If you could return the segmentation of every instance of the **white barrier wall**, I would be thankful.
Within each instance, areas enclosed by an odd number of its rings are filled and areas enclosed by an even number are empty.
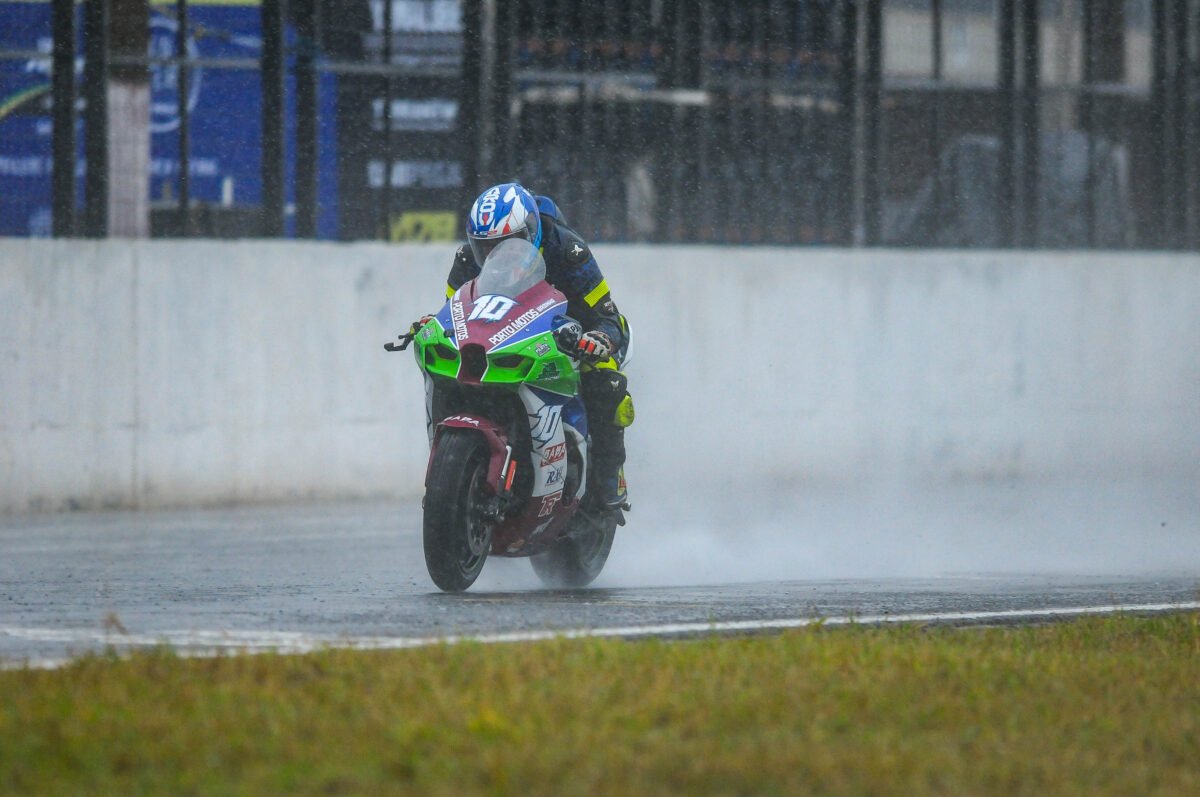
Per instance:
[[[916,480],[1200,474],[1200,257],[1156,254],[947,253],[633,246],[596,246],[595,251],[636,334],[630,376],[639,418],[629,434],[631,478],[640,490],[679,483],[705,487],[885,476]],[[386,354],[381,344],[421,313],[439,306],[453,246],[274,242],[46,241],[0,239],[0,512],[157,506],[419,494],[425,466],[422,385],[410,354]]]

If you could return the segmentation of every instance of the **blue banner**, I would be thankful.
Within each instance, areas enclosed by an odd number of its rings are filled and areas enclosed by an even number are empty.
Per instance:
[[[47,57],[0,60],[0,235],[50,235],[51,226],[52,125],[50,96],[51,8],[50,0],[0,0],[0,50],[44,53]],[[245,69],[199,67],[191,69],[187,102],[190,120],[190,193],[195,204],[249,213],[261,202],[261,87],[257,66]],[[257,3],[225,0],[192,0],[189,4],[188,54],[195,58],[259,59],[261,49],[261,13]],[[172,207],[178,196],[179,160],[178,69],[168,65],[151,66],[149,195],[152,208]],[[334,75],[322,74],[319,86],[318,236],[332,239],[339,236],[338,191],[337,81]],[[174,56],[176,28],[173,4],[155,3],[150,14],[150,56]],[[290,210],[294,143],[294,85],[289,67],[287,89],[288,204]],[[79,139],[81,148],[75,171],[80,179],[79,203],[86,169],[81,157],[86,110],[80,106]],[[76,67],[77,77],[82,71],[82,45]]]

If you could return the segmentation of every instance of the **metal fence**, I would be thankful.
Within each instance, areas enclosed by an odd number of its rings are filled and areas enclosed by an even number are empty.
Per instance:
[[[488,87],[513,97],[494,106],[512,109],[510,127],[498,133],[509,141],[497,159],[483,159],[479,171],[492,176],[518,176],[564,203],[582,233],[595,239],[743,243],[841,243],[851,241],[853,149],[844,145],[853,139],[856,9],[854,3],[749,1],[718,10],[718,4],[662,4],[646,13],[643,3],[613,2],[587,5],[527,0],[517,18],[538,20],[512,36],[516,46],[495,45],[513,54],[512,84]]]
[[[1193,144],[1200,126],[1200,0],[698,0],[692,3],[622,0],[272,0],[234,5],[206,0],[0,0],[0,234],[106,235],[139,228],[153,235],[257,235],[337,238],[448,239],[458,236],[463,211],[479,190],[501,179],[517,179],[559,201],[573,225],[590,240],[767,244],[1200,248],[1200,161]],[[126,112],[121,86],[145,86],[148,121]]]

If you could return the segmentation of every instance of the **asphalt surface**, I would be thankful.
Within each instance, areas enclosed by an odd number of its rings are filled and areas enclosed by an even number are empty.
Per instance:
[[[802,511],[768,507],[738,528],[719,509],[692,505],[633,511],[630,525],[620,531],[608,566],[592,588],[576,591],[542,590],[527,561],[491,559],[473,590],[459,596],[439,593],[426,575],[421,547],[419,506],[411,503],[377,503],[198,511],[91,513],[0,519],[0,665],[52,664],[89,651],[167,643],[183,651],[222,649],[294,649],[363,638],[394,640],[596,628],[662,627],[671,624],[754,623],[794,619],[1019,612],[1063,608],[1193,604],[1200,599],[1200,530],[1189,494],[1136,491],[1120,497],[1121,507],[1067,491],[1047,495],[991,488],[966,494],[960,491],[901,506],[894,495],[872,500],[824,491]]]

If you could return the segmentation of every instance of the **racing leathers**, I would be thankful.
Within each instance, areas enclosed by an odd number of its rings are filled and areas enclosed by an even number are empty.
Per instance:
[[[579,322],[586,331],[599,331],[611,342],[612,359],[581,367],[581,393],[588,415],[591,440],[591,471],[596,477],[588,494],[598,503],[610,509],[628,507],[623,465],[625,459],[624,428],[632,422],[632,403],[628,396],[626,376],[620,370],[629,347],[629,326],[612,301],[608,286],[586,242],[568,226],[552,200],[539,195],[536,199],[542,228],[541,250],[546,267],[546,280],[568,298],[567,314]],[[464,283],[479,275],[480,268],[470,247],[463,245],[457,250],[447,281],[447,299]]]

